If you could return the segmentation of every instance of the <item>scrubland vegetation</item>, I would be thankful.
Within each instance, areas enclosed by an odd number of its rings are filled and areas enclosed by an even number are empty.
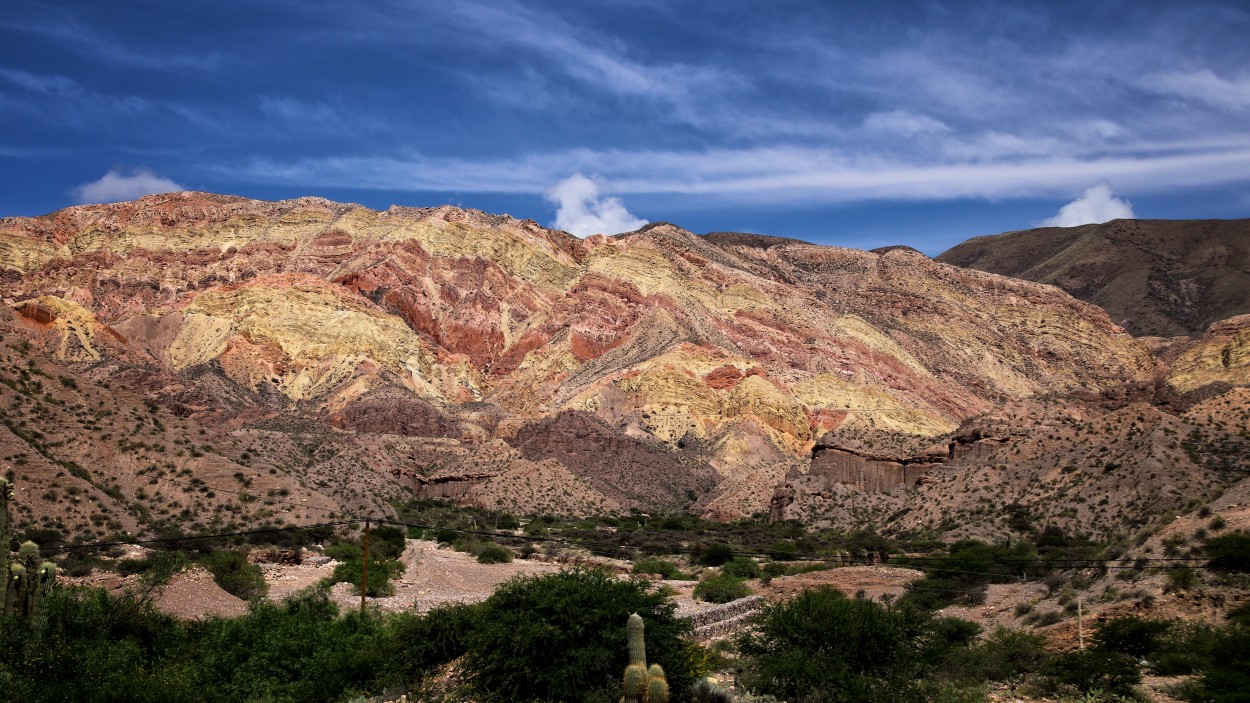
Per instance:
[[[6,701],[381,701],[398,699],[441,701],[619,701],[627,655],[625,623],[632,612],[645,619],[647,658],[664,670],[672,700],[816,703],[850,701],[984,701],[992,690],[1053,700],[1130,701],[1143,674],[1180,677],[1170,693],[1183,700],[1201,702],[1244,701],[1250,688],[1250,606],[1241,606],[1220,626],[1133,617],[1112,618],[1087,630],[1088,648],[1064,653],[1048,652],[1044,635],[1025,629],[993,629],[937,613],[945,605],[978,605],[992,582],[1040,581],[1060,597],[1108,573],[1070,565],[1102,563],[1119,550],[1045,529],[1005,545],[966,540],[947,545],[918,535],[892,540],[867,532],[807,531],[793,524],[752,521],[719,525],[687,517],[607,517],[574,521],[465,510],[431,500],[397,506],[403,525],[376,525],[370,533],[369,594],[385,595],[401,569],[406,537],[433,538],[490,563],[571,546],[632,561],[633,578],[584,567],[509,581],[483,603],[438,608],[427,613],[341,612],[328,595],[333,582],[360,584],[363,556],[361,534],[322,529],[207,540],[179,538],[144,559],[115,559],[106,549],[61,560],[70,567],[97,566],[140,576],[135,590],[123,596],[79,587],[60,587],[44,600],[39,618],[8,614],[0,622],[0,688]],[[690,621],[678,618],[667,588],[647,578],[696,580],[694,598],[720,604],[749,594],[747,583],[866,561],[912,566],[926,573],[898,599],[853,598],[831,588],[812,588],[789,600],[765,605],[737,635],[712,643],[696,643]],[[251,539],[288,547],[314,544],[339,562],[331,579],[282,602],[268,601],[260,569],[245,558]],[[192,563],[207,569],[224,589],[250,602],[246,615],[184,622],[156,611],[151,597],[158,584]],[[1245,587],[1249,535],[1223,531],[1191,546],[1188,554],[1203,554],[1203,574]],[[1040,613],[1023,601],[1014,612],[1020,625],[1043,625],[1068,613]],[[709,682],[709,675],[735,683],[731,688]],[[50,540],[57,536],[42,532],[24,535]]]

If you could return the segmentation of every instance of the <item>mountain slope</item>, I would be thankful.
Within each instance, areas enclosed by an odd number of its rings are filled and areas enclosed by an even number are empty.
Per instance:
[[[10,333],[87,383],[110,382],[245,448],[250,462],[327,496],[345,510],[379,509],[405,490],[517,511],[700,510],[726,518],[766,511],[774,484],[806,463],[816,439],[832,429],[847,437],[883,433],[939,438],[1005,403],[1065,393],[1101,393],[1129,384],[1153,383],[1159,371],[1152,349],[1113,324],[1102,310],[1048,286],[943,264],[904,248],[873,253],[742,234],[697,235],[663,222],[621,236],[580,239],[524,221],[451,207],[376,210],[314,198],[269,202],[201,193],[173,193],[117,204],[74,207],[44,217],[0,219],[0,281]],[[1210,366],[1241,357],[1241,331],[1233,330],[1202,348],[1168,347],[1177,358],[1191,359],[1195,383],[1240,377]]]
[[[938,260],[951,264],[1053,285],[1106,310],[1113,320],[1136,335],[1172,336],[1201,334],[1214,322],[1250,312],[1250,219],[1177,221],[1165,220],[1121,220],[1068,228],[1045,228],[972,238],[939,255]]]

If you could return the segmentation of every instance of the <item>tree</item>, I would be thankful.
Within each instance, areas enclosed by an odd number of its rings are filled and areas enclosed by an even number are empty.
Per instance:
[[[907,689],[920,664],[916,641],[925,628],[926,617],[912,610],[889,609],[874,601],[848,598],[833,588],[809,590],[788,602],[765,607],[756,619],[756,627],[739,635],[736,642],[746,665],[741,679],[750,690],[794,702],[883,700]]]
[[[592,695],[612,701],[620,697],[620,675],[628,663],[626,626],[629,616],[635,612],[646,621],[646,649],[650,661],[662,665],[676,698],[689,689],[695,678],[693,646],[687,642],[691,624],[675,617],[675,606],[643,580],[621,580],[603,570],[578,568],[535,577],[518,577],[507,582],[482,604],[464,663],[465,674],[478,699],[493,701],[580,701]]]

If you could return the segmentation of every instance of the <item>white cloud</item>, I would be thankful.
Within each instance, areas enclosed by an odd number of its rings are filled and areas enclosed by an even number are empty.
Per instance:
[[[578,172],[553,186],[546,194],[548,199],[559,206],[553,226],[581,237],[599,233],[613,234],[635,230],[647,224],[647,220],[638,218],[629,213],[618,198],[600,198],[598,187],[595,182]]]
[[[1085,190],[1079,198],[1063,206],[1057,215],[1041,222],[1039,226],[1060,227],[1071,227],[1086,224],[1106,222],[1115,219],[1132,219],[1134,215],[1131,205],[1127,200],[1115,198],[1110,184],[1103,181]]]
[[[896,110],[888,112],[876,112],[867,116],[863,123],[864,128],[872,132],[902,135],[908,137],[946,133],[951,131],[950,127],[944,123],[926,115],[918,114],[903,110]]]
[[[1250,76],[1230,80],[1222,77],[1207,68],[1198,71],[1184,72],[1173,71],[1153,74],[1145,77],[1142,82],[1144,86],[1159,92],[1205,103],[1212,106],[1235,110],[1250,108]]]
[[[287,163],[261,159],[233,165],[206,166],[222,178],[305,187],[350,187],[415,192],[483,192],[549,194],[551,185],[570,173],[594,169],[599,183],[615,194],[655,194],[695,196],[711,203],[726,201],[782,204],[846,202],[872,200],[938,200],[964,198],[1056,198],[1071,193],[1074,185],[1110,181],[1138,193],[1168,193],[1191,187],[1215,185],[1240,186],[1250,181],[1250,139],[1234,135],[1227,139],[1207,138],[1198,142],[1156,142],[1147,153],[1041,155],[1003,159],[951,160],[922,163],[877,155],[853,156],[837,151],[794,146],[786,147],[689,151],[568,150],[530,153],[520,157],[483,160],[411,156],[309,158]]]
[[[134,169],[128,176],[118,169],[113,169],[97,180],[77,186],[71,191],[79,204],[98,203],[108,203],[132,200],[145,195],[185,190],[183,186],[144,167]]]

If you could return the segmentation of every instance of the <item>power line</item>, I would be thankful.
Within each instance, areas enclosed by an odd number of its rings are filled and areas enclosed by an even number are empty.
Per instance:
[[[304,525],[290,525],[224,533],[217,533],[139,540],[121,540],[41,548],[41,551],[56,552],[84,549],[98,549],[125,546],[139,546],[151,544],[160,544],[243,536],[248,536],[266,534],[277,532],[308,529],[356,524],[362,521],[350,520],[345,521]]]

